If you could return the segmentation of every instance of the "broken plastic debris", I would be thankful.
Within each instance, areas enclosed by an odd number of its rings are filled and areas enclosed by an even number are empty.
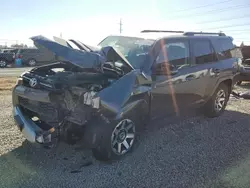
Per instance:
[[[84,95],[84,104],[92,106],[94,108],[99,108],[100,98],[98,97],[94,98],[94,96],[96,93],[92,91],[90,92],[86,92]]]

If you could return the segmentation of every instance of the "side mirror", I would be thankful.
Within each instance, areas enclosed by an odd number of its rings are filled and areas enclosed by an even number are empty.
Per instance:
[[[167,62],[161,62],[163,63],[156,64],[153,70],[153,74],[156,75],[173,75],[177,73],[178,73],[178,69],[172,64],[170,64]]]

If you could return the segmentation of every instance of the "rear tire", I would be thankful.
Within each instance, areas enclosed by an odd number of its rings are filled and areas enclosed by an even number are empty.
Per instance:
[[[204,115],[211,118],[220,116],[225,110],[227,103],[229,99],[229,90],[228,86],[223,83],[221,83],[216,90],[212,96],[209,100],[204,107]]]

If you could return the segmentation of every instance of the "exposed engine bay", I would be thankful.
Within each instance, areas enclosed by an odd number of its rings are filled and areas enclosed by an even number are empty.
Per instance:
[[[21,75],[22,85],[30,89],[30,93],[34,92],[36,97],[38,98],[27,95],[18,95],[19,104],[22,108],[23,112],[31,118],[36,118],[42,128],[47,130],[54,126],[63,125],[62,129],[66,128],[72,132],[72,127],[77,127],[76,125],[83,127],[95,114],[98,110],[100,101],[94,97],[96,93],[109,86],[118,79],[125,75],[129,70],[121,61],[117,56],[111,55],[110,61],[104,63],[101,70],[97,71],[94,69],[85,69],[66,62],[59,62],[35,68],[30,71],[26,72]],[[79,133],[79,130],[75,131]]]
[[[119,67],[119,63],[106,62],[103,66],[103,73],[81,71],[78,67],[70,66],[67,63],[61,62],[33,69],[29,72],[24,73],[22,76],[23,81],[23,85],[37,90],[45,90],[49,92],[48,94],[50,99],[51,103],[50,105],[57,109],[58,114],[52,113],[45,108],[43,109],[43,104],[38,102],[39,108],[35,111],[39,111],[40,115],[40,119],[48,123],[61,121],[65,116],[67,120],[80,125],[83,125],[86,121],[88,119],[86,111],[88,111],[88,106],[92,106],[90,109],[94,108],[98,108],[98,103],[94,104],[93,96],[102,89],[107,87],[116,80],[125,74],[121,67]],[[36,79],[36,85],[31,85],[33,79]],[[23,105],[27,104],[28,99],[23,101]],[[85,104],[85,106],[81,105]]]

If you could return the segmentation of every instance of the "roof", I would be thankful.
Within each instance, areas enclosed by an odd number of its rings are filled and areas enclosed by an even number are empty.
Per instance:
[[[232,37],[228,36],[211,36],[207,35],[199,36],[193,36],[179,35],[171,35],[167,36],[164,36],[160,38],[166,39],[170,38],[173,39],[177,38],[175,39],[180,38],[203,38],[201,39],[207,38],[211,39],[212,38],[218,38],[222,39],[220,38],[229,39]]]
[[[162,33],[159,35],[157,36],[154,32],[154,34],[150,36],[151,35],[146,36],[148,33],[140,33],[141,34],[133,35],[111,35],[109,36],[124,37],[128,37],[141,39],[150,40],[170,39],[190,38],[200,38],[204,39],[205,38],[209,39],[214,38],[214,39],[219,38],[230,39],[232,40],[233,38],[229,36],[224,35],[226,36],[206,35],[204,32],[204,35],[184,35],[183,33],[179,34],[170,34]],[[149,33],[150,34],[152,34],[153,33]]]

